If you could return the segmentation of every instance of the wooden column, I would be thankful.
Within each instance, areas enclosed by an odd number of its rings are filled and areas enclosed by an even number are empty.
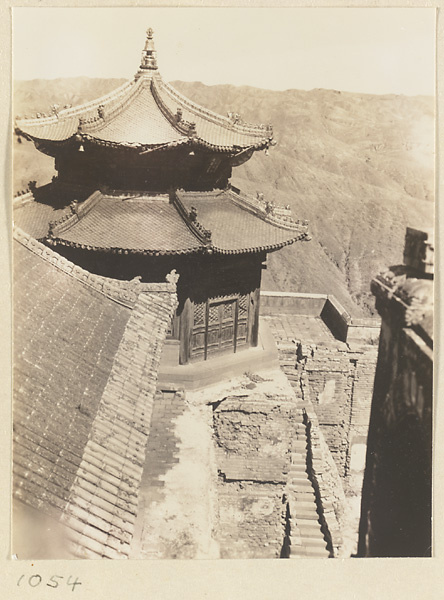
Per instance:
[[[249,332],[250,346],[255,347],[258,345],[259,321],[260,290],[260,287],[258,287],[250,294],[249,317]]]
[[[184,302],[184,306],[180,318],[180,339],[179,360],[179,364],[188,364],[190,358],[191,348],[191,342],[193,326],[193,306],[191,301],[188,297]]]

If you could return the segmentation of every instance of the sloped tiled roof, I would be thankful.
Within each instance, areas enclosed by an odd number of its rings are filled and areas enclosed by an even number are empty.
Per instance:
[[[248,202],[231,190],[217,190],[210,192],[176,192],[170,199],[167,195],[129,194],[123,192],[107,195],[96,192],[72,215],[62,219],[52,230],[46,242],[54,247],[67,246],[118,253],[159,254],[186,254],[208,251],[222,253],[237,253],[271,251],[302,239],[308,238],[306,226],[291,220],[280,220],[257,207],[252,200]]]
[[[187,144],[204,147],[223,152],[238,152],[247,149],[265,149],[272,143],[272,131],[269,126],[244,124],[238,117],[222,116],[200,106],[188,99],[162,80],[156,63],[151,68],[140,68],[134,79],[105,96],[77,107],[60,110],[54,115],[31,119],[16,118],[17,132],[31,139],[58,142],[74,139],[79,143],[85,140],[95,143],[110,145],[134,146],[139,149]]]
[[[84,211],[64,221],[53,230],[53,237],[48,240],[54,245],[68,245],[98,250],[104,249],[117,251],[121,249],[135,253],[154,254],[192,253],[202,249],[202,243],[191,231],[170,201],[168,195],[151,196],[147,194],[132,196],[113,196],[98,193],[84,204]]]
[[[77,556],[125,556],[131,536],[154,394],[161,349],[176,301],[173,284],[143,284],[132,282],[119,282],[92,275],[61,257],[16,228],[14,235],[14,407],[13,488],[15,498],[51,516],[61,513],[73,544],[72,553]],[[88,508],[82,512],[85,495],[88,499]],[[101,529],[97,522],[99,512],[101,517]],[[98,552],[98,539],[103,544]]]
[[[224,253],[252,252],[277,249],[307,237],[306,227],[297,225],[288,229],[270,222],[238,203],[236,195],[229,190],[219,190],[211,192],[178,192],[178,196],[185,206],[196,209],[198,222],[206,229],[211,231],[211,239],[214,250]]]
[[[71,201],[82,202],[91,195],[91,191],[81,186],[72,186],[62,184],[56,181],[36,189],[14,199],[13,210],[13,221],[15,226],[37,239],[45,237],[48,233],[50,223],[58,221],[64,218],[72,212],[70,205]]]
[[[31,198],[28,202],[15,206],[13,216],[14,224],[21,229],[38,239],[42,238],[48,234],[48,226],[50,222],[57,221],[64,217],[65,215],[70,214],[70,210],[69,206],[56,208],[48,204],[38,202]]]

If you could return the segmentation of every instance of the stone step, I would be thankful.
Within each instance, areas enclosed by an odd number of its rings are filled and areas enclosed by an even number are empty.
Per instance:
[[[321,530],[319,526],[317,527],[311,527],[313,528],[306,527],[294,529],[291,531],[296,535],[298,533],[302,540],[311,540],[320,541],[325,544],[324,537]],[[320,524],[314,523],[318,526]]]
[[[290,460],[290,469],[294,467],[296,469],[304,468],[304,471],[307,467],[306,463],[305,456],[301,455],[293,455]]]
[[[327,558],[329,557],[329,553],[327,549],[323,549],[315,547],[305,546],[304,550],[307,556],[314,557],[318,557]]]
[[[306,469],[305,465],[300,464],[302,465],[291,465],[289,470],[288,473],[288,477],[292,479],[304,479],[307,475]],[[308,478],[307,479],[309,482]]]
[[[302,543],[304,547],[311,548],[316,548],[322,551],[328,552],[326,543],[324,539],[318,538],[311,538],[303,537],[302,539]]]
[[[300,529],[316,529],[320,531],[320,523],[310,518],[308,519],[301,516],[295,515],[292,520],[294,525],[298,527]]]
[[[292,502],[292,509],[294,514],[298,514],[299,511],[306,508],[311,508],[316,509],[316,500],[314,496],[308,495],[304,495],[297,498],[296,496],[294,504]]]
[[[296,510],[296,514],[297,514],[302,510],[316,510],[316,503],[313,497],[311,500],[302,500],[296,499],[293,510]]]
[[[292,497],[293,498],[295,499],[296,503],[296,508],[301,502],[305,502],[316,503],[316,497],[313,491],[307,491],[305,492],[293,492]]]
[[[300,455],[305,457],[307,456],[308,448],[306,440],[305,435],[300,434],[296,434],[296,436],[293,440],[293,445],[292,454]]]
[[[303,509],[294,511],[296,512],[295,516],[296,522],[298,519],[305,520],[311,520],[317,522],[319,518],[319,516],[314,508],[312,509],[314,510],[310,510],[307,508]]]
[[[321,526],[319,522],[312,519],[308,519],[295,515],[292,519],[292,525],[302,531],[314,531],[321,532]]]
[[[322,551],[317,549],[315,552],[307,551],[308,549],[303,547],[295,550],[294,551],[293,546],[291,550],[290,558],[329,558],[329,554],[326,550]]]
[[[288,485],[289,494],[292,498],[299,499],[303,500],[304,498],[309,499],[315,499],[316,497],[313,489],[310,483],[306,484],[303,482],[299,482],[298,484],[294,484]]]
[[[308,488],[313,489],[312,484],[307,475],[306,472],[289,470],[289,479],[292,483],[292,487],[297,488],[297,487],[304,488]]]

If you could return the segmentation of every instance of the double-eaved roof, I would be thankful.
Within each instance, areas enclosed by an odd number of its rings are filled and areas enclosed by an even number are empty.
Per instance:
[[[244,124],[237,115],[222,116],[202,107],[188,99],[163,80],[158,70],[152,39],[152,30],[148,30],[147,44],[142,56],[142,63],[133,80],[126,83],[114,91],[96,100],[76,107],[53,111],[51,115],[28,119],[16,118],[16,132],[34,140],[61,143],[74,140],[78,143],[86,141],[100,145],[135,148],[139,151],[155,148],[165,148],[183,145],[206,148],[220,152],[237,153],[241,151],[267,148],[272,142],[273,134],[270,126]]]
[[[149,284],[118,281],[92,275],[65,259],[20,230],[14,231],[14,415],[13,496],[27,505],[63,522],[70,556],[123,558],[128,555],[134,524],[161,349],[176,303],[175,284]]]

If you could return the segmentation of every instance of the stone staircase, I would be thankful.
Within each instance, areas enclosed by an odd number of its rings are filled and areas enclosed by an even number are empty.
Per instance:
[[[287,509],[286,520],[286,540],[284,544],[284,554],[288,558],[329,558],[331,553],[323,533],[316,494],[307,472],[307,451],[308,447],[306,429],[303,419],[302,407],[300,408],[301,422],[296,427],[295,438],[292,444],[291,455],[291,463],[286,486]]]

